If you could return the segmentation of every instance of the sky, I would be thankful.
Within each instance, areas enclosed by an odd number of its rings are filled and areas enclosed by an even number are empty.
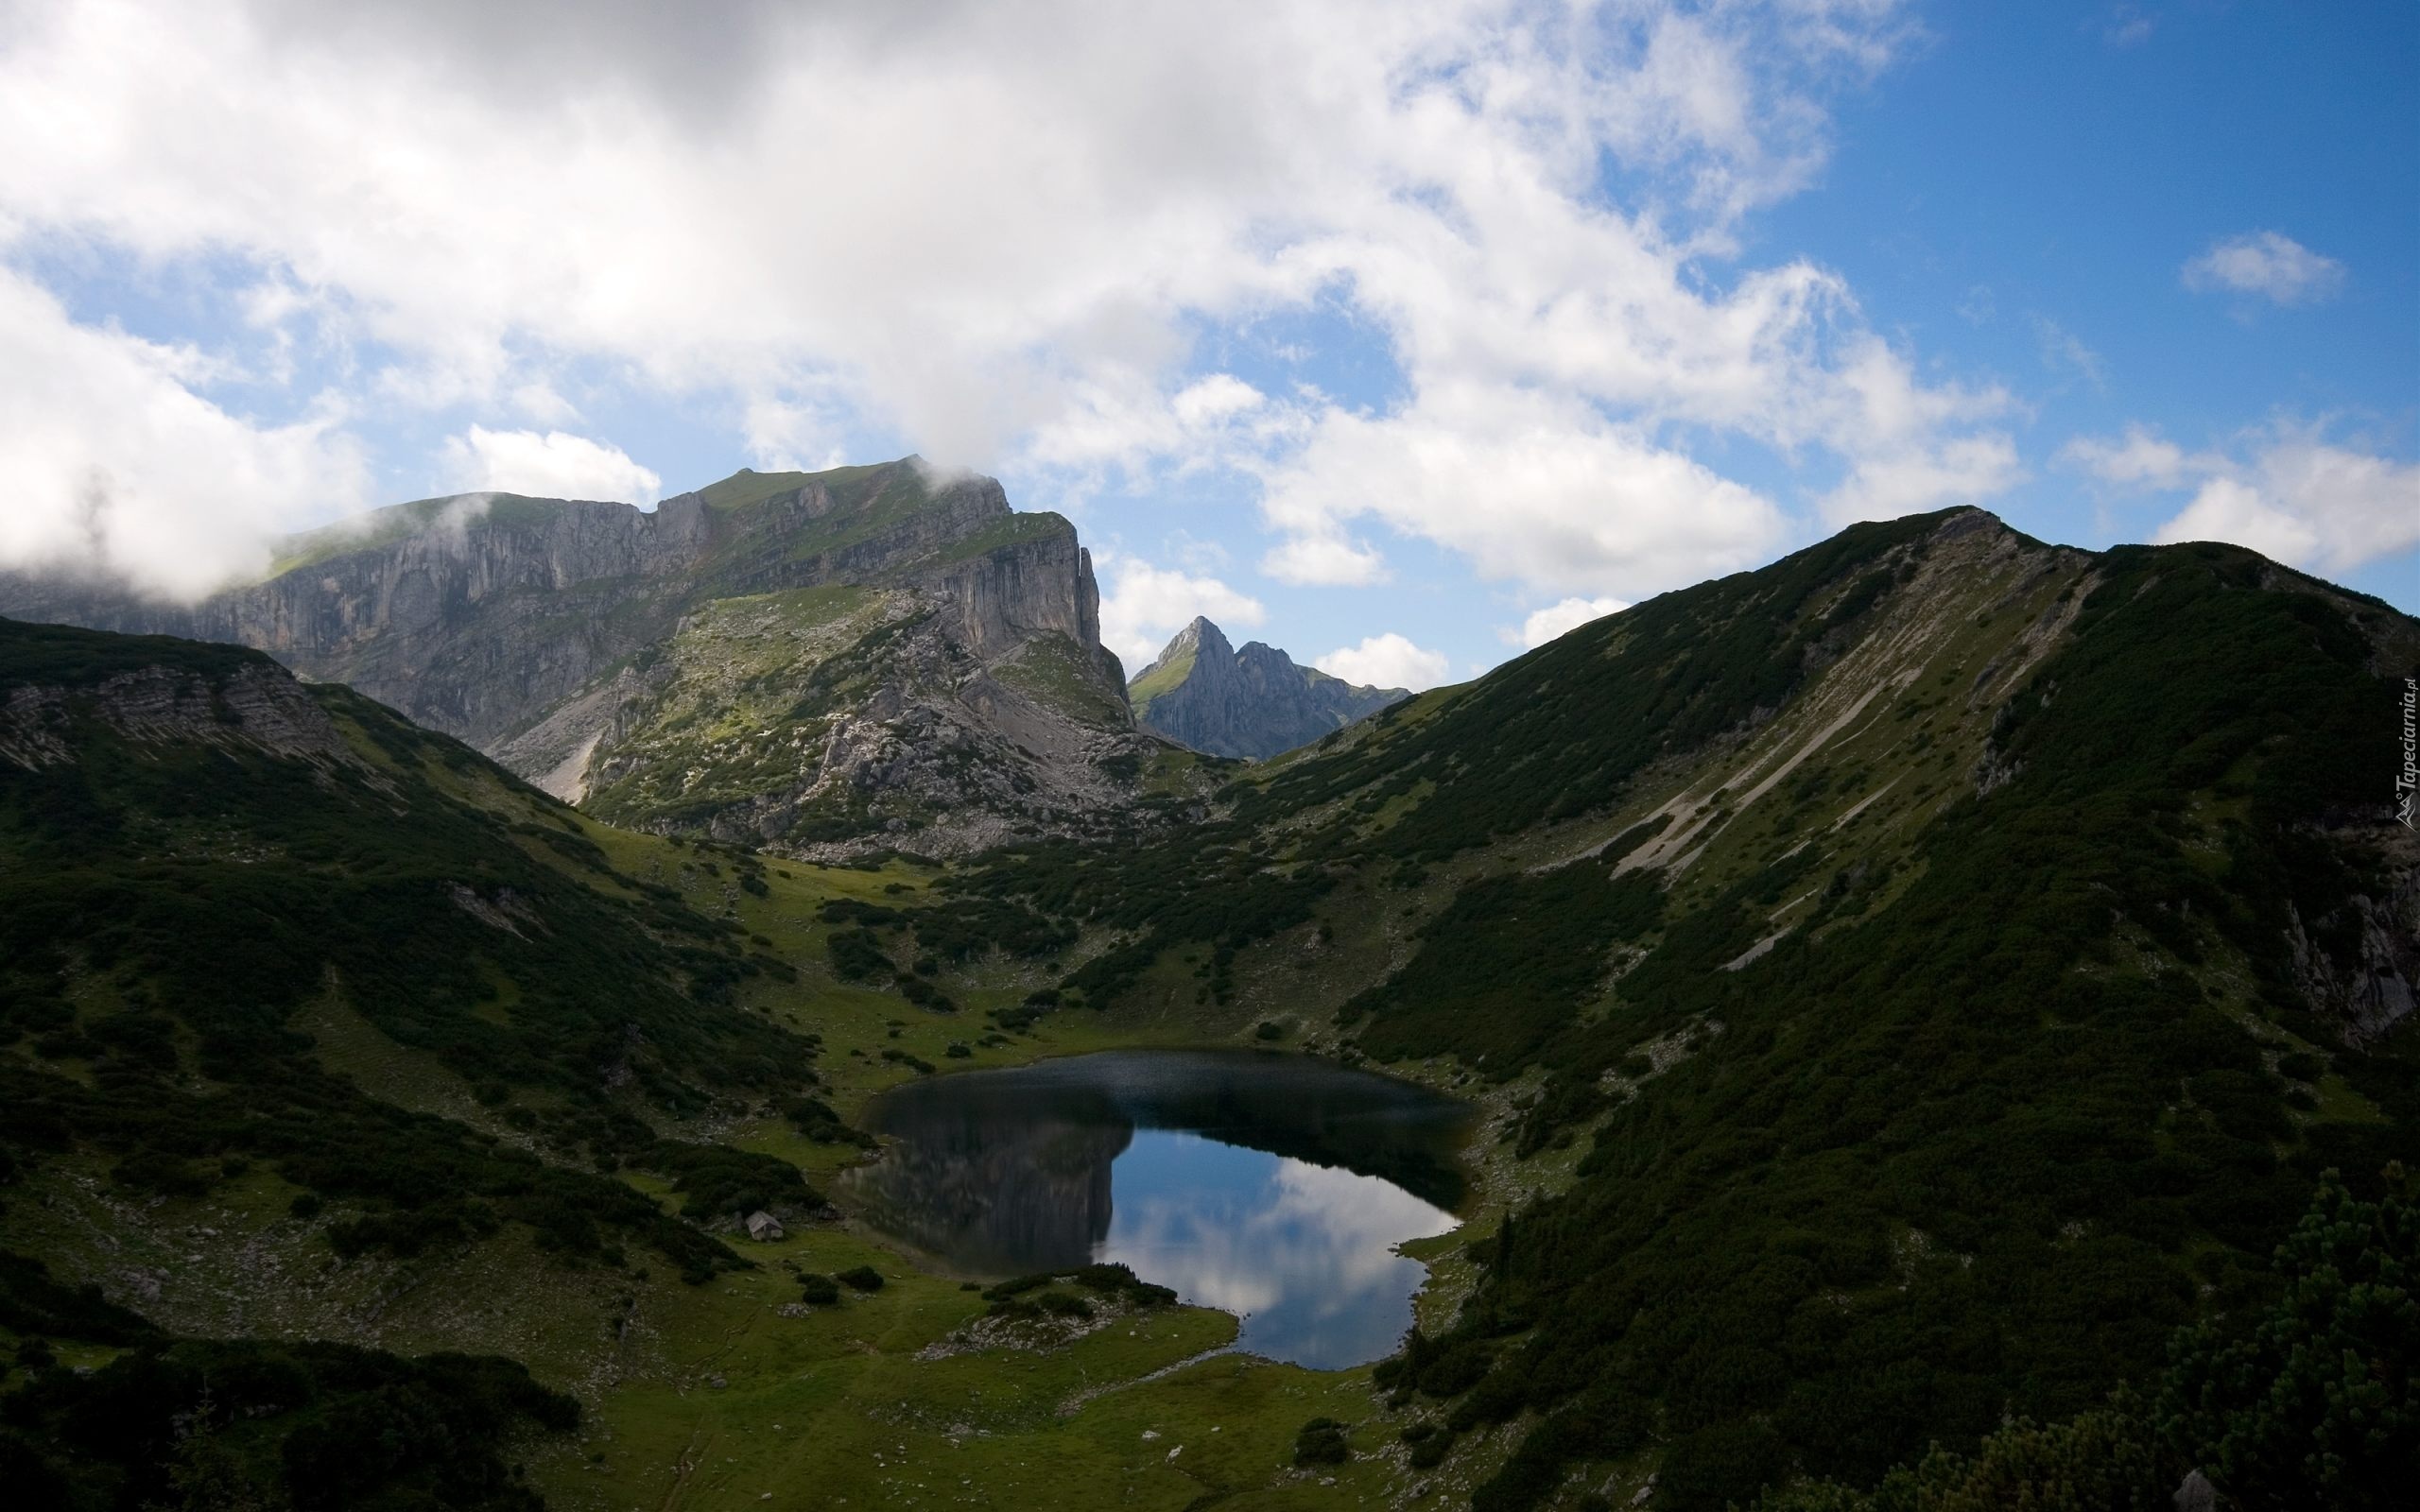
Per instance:
[[[0,0],[0,567],[103,573],[182,598],[259,571],[273,537],[393,501],[486,490],[648,505],[734,472],[919,456],[1000,477],[1018,507],[1066,513],[1095,553],[1106,640],[1133,672],[1197,612],[1354,680],[1416,688],[1461,679],[1625,603],[1769,561],[1854,522],[1972,503],[2035,537],[2085,546],[2220,538],[2420,611],[2420,8],[2404,1],[1955,4],[1900,0],[913,0],[665,7],[639,0]]]

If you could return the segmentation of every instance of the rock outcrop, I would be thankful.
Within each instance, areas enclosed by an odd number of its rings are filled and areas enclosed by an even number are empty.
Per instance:
[[[939,476],[915,458],[812,474],[746,472],[645,510],[620,504],[476,494],[399,506],[285,542],[268,577],[189,605],[160,603],[88,581],[0,575],[0,612],[24,619],[238,644],[266,651],[310,679],[344,682],[426,726],[464,739],[562,797],[578,799],[612,787],[615,820],[825,855],[887,844],[948,854],[1007,838],[1112,826],[1127,817],[1164,744],[1132,729],[1117,659],[1098,643],[1098,597],[1088,553],[1062,516],[1014,511],[994,479]]]
[[[0,703],[0,761],[33,770],[76,762],[78,724],[106,730],[135,747],[192,744],[333,765],[365,765],[341,737],[328,714],[289,675],[267,662],[237,665],[214,679],[201,671],[157,665],[121,671],[90,687],[27,683],[10,688]]]
[[[1265,759],[1308,743],[1411,696],[1408,690],[1359,686],[1295,662],[1283,651],[1255,641],[1236,651],[1215,624],[1199,616],[1174,637],[1152,664],[1132,681],[1128,691],[1139,724],[1194,748],[1223,756]]]

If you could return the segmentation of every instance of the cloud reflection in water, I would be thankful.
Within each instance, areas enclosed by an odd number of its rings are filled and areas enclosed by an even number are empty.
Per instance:
[[[1196,1302],[1242,1315],[1241,1349],[1322,1369],[1350,1366],[1389,1354],[1407,1327],[1424,1267],[1393,1252],[1396,1245],[1449,1230],[1463,1187],[1457,1152],[1470,1114],[1466,1106],[1414,1086],[1308,1057],[1264,1053],[1111,1052],[1014,1069],[925,1078],[885,1094],[869,1107],[866,1125],[894,1141],[882,1159],[845,1177],[840,1194],[866,1222],[971,1272],[1004,1278],[1111,1259]]]
[[[1385,1180],[1174,1131],[1142,1130],[1113,1164],[1113,1221],[1098,1256],[1177,1290],[1184,1300],[1238,1314],[1244,1318],[1238,1348],[1318,1368],[1340,1368],[1382,1356],[1392,1349],[1411,1322],[1410,1298],[1424,1280],[1424,1266],[1393,1252],[1395,1245],[1450,1230],[1456,1218]]]

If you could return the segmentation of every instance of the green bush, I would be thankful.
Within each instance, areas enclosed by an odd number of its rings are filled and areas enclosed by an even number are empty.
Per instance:
[[[2420,1209],[2393,1193],[2377,1202],[2358,1201],[2330,1172],[2307,1213],[2274,1256],[2284,1289],[2245,1329],[2216,1318],[2197,1322],[2178,1334],[2154,1408],[2161,1437],[2187,1451],[2226,1495],[2245,1506],[2291,1505],[2309,1500],[2355,1512],[2401,1504],[2420,1482]]]
[[[1351,1458],[1346,1425],[1332,1418],[1319,1417],[1306,1421],[1297,1433],[1293,1453],[1293,1464],[1299,1467],[1342,1464]]]

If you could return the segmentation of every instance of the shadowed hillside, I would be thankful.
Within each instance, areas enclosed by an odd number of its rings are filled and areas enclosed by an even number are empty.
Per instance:
[[[2420,628],[2405,616],[2229,547],[2054,549],[1966,509],[1855,529],[1769,568],[1665,596],[1582,627],[1470,685],[1405,703],[1230,787],[1219,824],[1126,864],[1052,846],[1003,856],[960,885],[1121,933],[1063,987],[1096,1005],[1180,1004],[1290,1020],[1329,1049],[1520,1088],[1516,1151],[1581,1151],[1575,1180],[1467,1246],[1484,1277],[1449,1329],[1416,1341],[1391,1378],[1406,1405],[1431,1400],[1449,1435],[1530,1423],[1478,1505],[1550,1505],[1569,1478],[1657,1464],[1656,1505],[1715,1508],[1795,1474],[1869,1483],[1933,1440],[1970,1444],[2011,1415],[2064,1418],[2155,1368],[2171,1329],[2264,1295],[2271,1257],[2325,1168],[2373,1194],[2392,1161],[2420,1155],[2409,1016],[2420,970],[2420,846],[2390,815],[2397,694],[2420,657]]]

